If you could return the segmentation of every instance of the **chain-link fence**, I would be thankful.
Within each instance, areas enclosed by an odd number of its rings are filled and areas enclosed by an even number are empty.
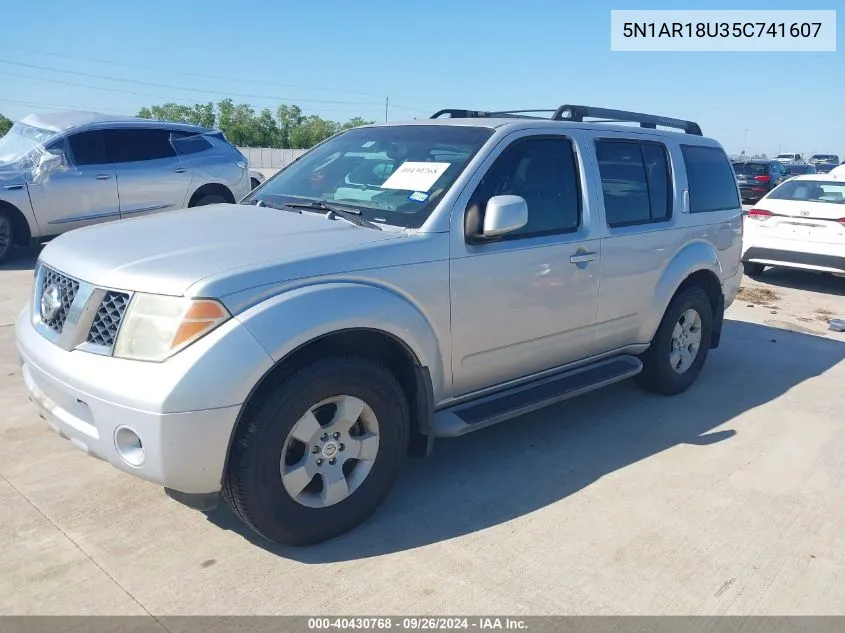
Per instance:
[[[302,149],[257,148],[253,147],[238,147],[239,150],[247,159],[251,168],[260,169],[279,169],[294,161],[299,156],[303,154],[306,150]]]

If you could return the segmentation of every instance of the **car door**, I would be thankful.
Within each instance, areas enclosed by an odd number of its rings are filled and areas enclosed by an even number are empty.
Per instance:
[[[103,130],[89,130],[71,133],[50,143],[45,149],[64,155],[66,164],[49,173],[45,179],[28,183],[29,193],[35,215],[45,236],[57,235],[82,226],[118,219],[120,215],[118,194],[114,165],[107,161]]]
[[[472,193],[459,199],[457,212],[453,214],[450,274],[450,294],[452,313],[452,352],[453,394],[459,396],[478,389],[547,370],[587,356],[591,347],[597,302],[600,240],[592,235],[584,180],[573,138],[558,134],[538,136],[529,132],[509,138],[484,163],[466,190]],[[466,239],[467,229],[480,216],[492,195],[521,195],[528,204],[528,224],[494,242],[475,244]]]
[[[122,218],[132,217],[184,207],[191,178],[190,170],[183,164],[170,139],[170,131],[165,129],[140,127],[136,128],[113,128],[106,131],[106,151],[115,166],[120,200],[120,214]]]
[[[683,239],[683,232],[674,213],[675,203],[681,193],[673,187],[670,150],[659,138],[638,138],[607,132],[593,137],[593,144],[602,194],[603,222],[606,233],[602,241],[601,283],[592,354],[602,354],[640,343],[642,324],[654,308],[653,301],[661,276],[677,252],[678,241]]]

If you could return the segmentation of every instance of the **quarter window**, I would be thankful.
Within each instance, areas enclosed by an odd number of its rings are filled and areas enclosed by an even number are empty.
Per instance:
[[[602,140],[596,142],[597,156],[602,183],[606,220],[610,228],[663,221],[671,217],[671,180],[666,150],[662,144],[624,140]]]
[[[722,149],[714,147],[680,145],[685,163],[689,189],[690,213],[712,212],[739,209],[740,205],[735,177],[727,157]]]
[[[186,132],[173,132],[171,135],[171,141],[176,151],[179,155],[187,155],[199,153],[207,150],[211,148],[211,144],[202,134],[198,134]]]
[[[579,228],[581,217],[581,200],[578,175],[573,147],[569,139],[543,137],[517,140],[500,155],[478,185],[467,208],[467,221],[473,223],[483,223],[483,211],[490,198],[499,195],[517,195],[526,199],[528,210],[528,221],[525,226],[502,238],[510,239],[571,232]]]

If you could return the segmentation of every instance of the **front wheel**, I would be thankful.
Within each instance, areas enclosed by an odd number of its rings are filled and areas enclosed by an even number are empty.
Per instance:
[[[303,367],[284,380],[256,406],[252,407],[240,424],[233,442],[222,493],[237,516],[258,533],[273,541],[288,545],[302,545],[320,542],[352,529],[372,514],[393,486],[407,451],[410,422],[409,407],[401,387],[391,372],[381,364],[363,358],[350,357],[325,359]]]
[[[709,352],[712,335],[713,309],[707,294],[700,287],[692,287],[677,295],[670,304],[647,351],[641,357],[644,366],[642,372],[635,379],[645,390],[666,395],[675,395],[688,389],[699,376]]]

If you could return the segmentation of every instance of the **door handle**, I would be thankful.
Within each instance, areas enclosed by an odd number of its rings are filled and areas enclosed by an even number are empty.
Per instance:
[[[106,180],[110,179],[110,175],[106,174],[100,174],[96,176],[97,181],[98,180]]]
[[[570,262],[576,264],[580,263],[584,263],[594,261],[598,259],[598,254],[594,252],[584,252],[575,254],[570,257]]]
[[[176,173],[184,173],[186,170],[186,168],[177,168],[173,170],[175,174]]]

